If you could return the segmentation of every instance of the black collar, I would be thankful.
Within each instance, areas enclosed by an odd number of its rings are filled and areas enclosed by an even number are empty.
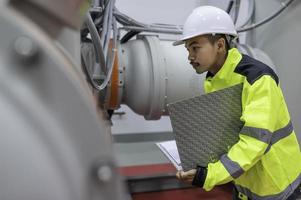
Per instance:
[[[206,75],[206,79],[210,77],[213,77],[215,75],[209,71],[208,71]]]

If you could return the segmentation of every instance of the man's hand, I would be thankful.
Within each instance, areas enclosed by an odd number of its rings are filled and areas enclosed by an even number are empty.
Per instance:
[[[191,185],[197,170],[195,169],[190,170],[185,172],[183,171],[178,171],[176,175],[177,179],[178,179],[183,182]]]

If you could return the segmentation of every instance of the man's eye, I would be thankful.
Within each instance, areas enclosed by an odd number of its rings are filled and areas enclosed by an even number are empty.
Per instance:
[[[198,47],[194,47],[192,48],[194,52],[195,51],[196,51],[200,48]]]

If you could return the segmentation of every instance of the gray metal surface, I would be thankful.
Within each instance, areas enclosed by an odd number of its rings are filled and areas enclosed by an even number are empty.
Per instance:
[[[7,200],[97,200],[121,200],[128,199],[124,192],[113,156],[109,124],[96,110],[95,102],[83,77],[74,63],[56,44],[55,40],[51,39],[41,28],[19,12],[9,7],[1,7],[0,18],[0,107],[0,124],[1,128],[0,135],[0,199]]]
[[[19,3],[24,2],[27,4],[32,4],[33,6],[38,8],[44,11],[44,16],[49,15],[52,19],[56,19],[65,25],[67,25],[73,28],[77,28],[79,27],[81,22],[81,18],[85,13],[89,6],[89,1],[83,0],[29,0],[25,0],[21,1],[17,0],[11,0],[11,2],[16,2],[14,3],[21,4]]]
[[[241,111],[241,98],[242,84],[239,84],[232,87],[204,95],[169,104],[168,108],[170,115],[172,125],[176,140],[177,145],[183,168],[185,170],[193,169],[197,165],[206,166],[210,162],[216,162],[222,154],[226,153],[229,148],[238,141],[238,134],[243,125],[244,124],[240,121]]]

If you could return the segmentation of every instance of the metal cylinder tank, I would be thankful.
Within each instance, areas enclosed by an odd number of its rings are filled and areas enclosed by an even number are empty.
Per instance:
[[[187,57],[188,55],[185,48],[181,47],[173,47],[171,41],[161,41],[155,36],[144,36],[136,40],[131,41],[121,46],[121,65],[125,66],[124,81],[124,90],[122,102],[126,104],[137,113],[142,115],[147,119],[159,119],[162,115],[166,114],[166,105],[171,102],[181,99],[197,95],[202,92],[202,81],[205,76],[196,74],[187,61]]]

